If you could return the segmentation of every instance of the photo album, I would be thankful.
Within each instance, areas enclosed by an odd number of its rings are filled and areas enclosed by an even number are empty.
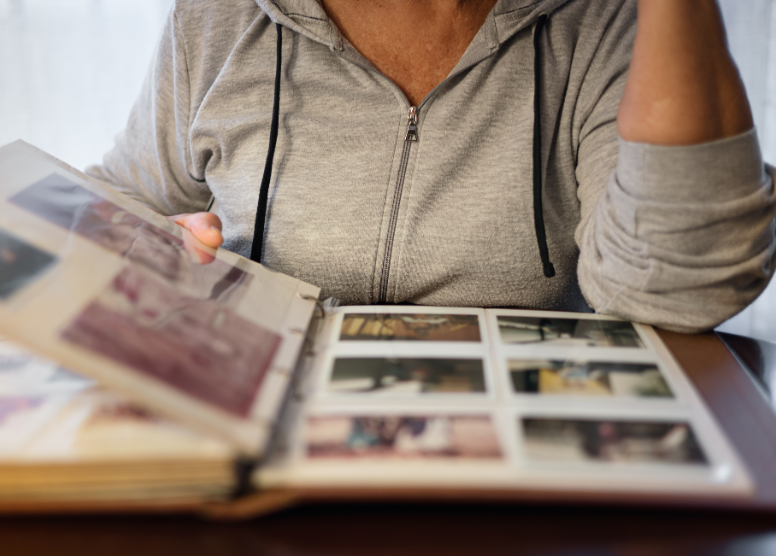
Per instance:
[[[751,498],[754,487],[746,465],[653,328],[591,313],[415,306],[343,306],[319,300],[319,289],[222,249],[212,250],[163,216],[19,140],[0,150],[0,511],[191,511],[214,515],[253,515],[304,501],[407,499],[412,500],[640,500],[671,504],[710,505]]]

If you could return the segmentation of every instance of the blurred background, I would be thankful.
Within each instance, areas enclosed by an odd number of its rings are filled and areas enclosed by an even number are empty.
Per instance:
[[[172,0],[0,0],[0,146],[21,138],[80,169],[101,160],[102,154],[112,147],[114,136],[123,128],[146,71],[156,41]],[[731,49],[741,71],[752,106],[766,161],[776,164],[776,0],[720,0],[727,26]],[[775,282],[752,306],[719,328],[728,332],[776,341],[776,286]]]

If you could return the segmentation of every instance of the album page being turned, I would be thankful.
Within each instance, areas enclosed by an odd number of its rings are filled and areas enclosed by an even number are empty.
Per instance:
[[[142,406],[229,443],[246,456],[259,457],[269,439],[318,297],[318,288],[270,270],[228,251],[208,249],[190,234],[161,215],[82,174],[19,140],[0,150],[0,333],[69,369],[92,378]]]

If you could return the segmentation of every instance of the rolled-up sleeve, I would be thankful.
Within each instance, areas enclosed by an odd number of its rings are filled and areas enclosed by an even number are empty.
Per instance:
[[[679,331],[693,332],[711,328],[742,310],[762,292],[771,276],[776,248],[774,169],[764,165],[755,130],[738,136],[694,146],[658,146],[620,141],[617,165],[580,235],[579,282],[588,303],[598,311]]]

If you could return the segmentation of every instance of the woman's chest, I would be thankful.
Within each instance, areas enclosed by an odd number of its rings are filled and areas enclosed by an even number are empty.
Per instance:
[[[407,141],[409,106],[406,99],[379,73],[351,64],[310,41],[288,41],[282,53],[284,63],[279,100],[280,126],[270,186],[264,251],[266,265],[315,284],[351,303],[412,301],[441,304],[514,305],[542,275],[534,236],[531,188],[533,135],[532,72],[531,58],[517,57],[506,64],[492,56],[447,81],[418,107],[417,141]],[[248,72],[243,64],[226,65],[198,110],[191,127],[191,147],[195,159],[203,160],[208,185],[214,194],[227,239],[227,247],[243,254],[250,252],[259,187],[266,158],[273,97],[270,66]],[[552,212],[566,219],[579,217],[574,184],[553,200]],[[571,236],[561,239],[572,269],[576,250]],[[250,92],[235,99],[234,90]]]

